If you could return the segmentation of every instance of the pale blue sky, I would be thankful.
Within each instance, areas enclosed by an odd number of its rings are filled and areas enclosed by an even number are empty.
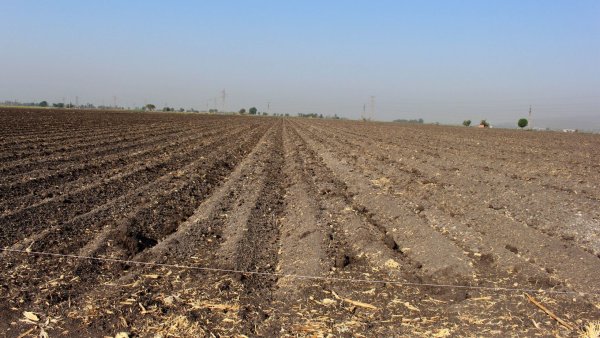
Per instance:
[[[95,1],[4,1],[0,3],[0,100],[23,100],[74,101],[111,104],[115,95],[120,105],[131,106],[145,103],[202,109],[225,89],[227,93],[226,109],[234,110],[254,105],[263,111],[271,101],[271,112],[319,112],[358,118],[365,102],[369,108],[369,96],[374,95],[376,119],[423,118],[428,121],[459,122],[467,118],[512,121],[524,114],[532,103],[537,114],[550,117],[567,115],[600,116],[600,1],[544,1],[540,0],[496,1]]]

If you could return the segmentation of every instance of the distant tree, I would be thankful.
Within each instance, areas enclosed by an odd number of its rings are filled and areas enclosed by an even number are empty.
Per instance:
[[[40,107],[48,107],[48,102],[46,101],[41,101],[39,104]]]
[[[523,128],[525,128],[528,124],[528,120],[524,118],[520,118],[522,119],[519,119],[517,123],[518,127]]]
[[[180,108],[179,111],[180,112],[185,112],[185,109],[184,108]]]
[[[153,104],[146,104],[145,109],[151,111],[152,111],[157,107]]]
[[[470,120],[464,120],[462,124],[464,124],[462,125],[468,127],[470,126],[472,121]]]
[[[268,116],[268,113],[267,112],[263,112],[262,115],[264,116]]]
[[[251,107],[249,110],[249,114],[252,115],[256,115],[257,113],[257,108],[255,107]]]
[[[70,103],[66,105],[66,108],[74,108],[75,106],[71,103]]]
[[[480,124],[478,125],[485,128],[488,128],[489,127],[489,123],[485,120],[481,120]]]
[[[246,112],[245,108],[243,108],[239,110],[239,114],[243,115],[247,113]]]
[[[64,106],[64,103],[53,103],[53,105],[52,106],[56,108],[64,108],[65,104]]]

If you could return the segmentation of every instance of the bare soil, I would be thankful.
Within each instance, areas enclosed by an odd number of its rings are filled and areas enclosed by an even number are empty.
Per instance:
[[[335,336],[578,336],[587,324],[600,319],[600,135],[594,135],[289,118],[0,108],[0,247],[14,251],[0,251],[0,332],[7,337],[38,336],[42,331],[52,336],[113,336],[120,331],[135,336]],[[104,258],[97,260],[62,255]]]

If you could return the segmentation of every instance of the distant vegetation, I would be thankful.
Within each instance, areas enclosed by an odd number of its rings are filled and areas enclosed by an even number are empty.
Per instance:
[[[470,120],[464,120],[462,124],[463,124],[463,126],[469,127],[471,125],[472,121]]]
[[[298,117],[311,118],[323,118],[323,114],[311,113],[302,114],[304,113],[298,113]]]
[[[336,114],[335,114],[332,116],[328,115],[324,116],[323,114],[313,113],[297,113],[298,118],[299,117],[306,118],[311,118],[330,119],[342,119]],[[285,115],[288,116],[288,114]]]
[[[521,128],[525,128],[528,124],[528,120],[524,118],[522,118],[518,120],[517,125]]]
[[[481,120],[480,124],[479,125],[480,127],[489,128],[490,125],[489,124],[486,120]]]
[[[404,123],[408,123],[423,124],[424,122],[425,121],[421,118],[417,119],[397,119],[392,121],[395,122]]]

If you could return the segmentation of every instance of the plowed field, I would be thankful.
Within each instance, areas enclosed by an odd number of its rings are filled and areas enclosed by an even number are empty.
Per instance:
[[[600,319],[600,136],[593,135],[288,118],[46,110],[0,109],[0,276],[0,332],[9,337],[26,336],[112,336],[122,331],[134,336],[311,336],[316,335],[413,336],[577,336],[586,324]]]

